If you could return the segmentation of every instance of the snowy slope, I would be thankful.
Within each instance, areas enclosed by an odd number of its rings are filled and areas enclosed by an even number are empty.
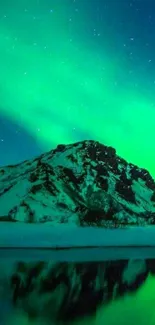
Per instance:
[[[147,171],[127,162],[117,155],[115,149],[103,145],[94,141],[85,141],[69,145],[59,145],[56,149],[46,153],[34,159],[17,165],[0,168],[0,286],[1,302],[5,292],[11,307],[23,310],[34,322],[39,316],[48,318],[51,325],[56,316],[58,320],[68,322],[79,317],[93,313],[101,304],[105,305],[129,292],[136,291],[145,281],[150,273],[155,274],[154,261],[148,259],[154,255],[155,245],[155,182]],[[127,229],[113,229],[125,227]]]
[[[87,226],[110,227],[114,228],[121,227],[128,225],[135,225],[142,226],[155,224],[155,183],[151,176],[147,171],[127,162],[116,154],[115,149],[103,145],[94,141],[85,141],[69,145],[59,145],[56,149],[46,153],[32,160],[24,162],[18,165],[5,167],[0,169],[0,221],[17,221],[29,223],[41,223],[48,222],[52,225],[68,224],[78,226]]]
[[[45,249],[66,248],[107,247],[155,247],[155,226],[145,227],[134,227],[127,229],[105,229],[89,227],[70,227],[62,225],[54,227],[51,227],[47,224],[39,225],[41,224],[34,224],[14,223],[8,224],[8,222],[1,222],[0,235],[0,248],[41,248]]]

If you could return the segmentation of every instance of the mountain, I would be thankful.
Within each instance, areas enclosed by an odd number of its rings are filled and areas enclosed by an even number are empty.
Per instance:
[[[33,223],[41,223],[48,222],[52,225],[56,225],[65,223],[80,226],[117,227],[123,227],[129,225],[146,225],[155,224],[155,182],[147,170],[138,167],[132,164],[127,162],[122,158],[118,156],[114,148],[103,145],[98,142],[89,140],[67,145],[58,145],[57,148],[41,155],[35,159],[25,161],[17,165],[7,166],[0,169],[0,220],[5,221]]]
[[[116,154],[115,149],[103,145],[95,141],[85,141],[67,145],[60,145],[55,149],[41,155],[33,160],[25,161],[17,165],[0,168],[0,221],[8,221],[8,227],[14,222],[33,223],[48,223],[53,226],[63,224],[79,226],[92,226],[113,228],[137,225],[142,226],[155,224],[155,183],[148,171],[127,162]],[[60,324],[89,315],[94,314],[100,306],[105,306],[115,299],[135,291],[142,286],[150,273],[155,274],[155,260],[130,261],[126,260],[107,261],[86,263],[68,262],[59,263],[52,261],[47,262],[23,261],[16,262],[12,267],[1,265],[0,269],[1,283],[9,302],[5,305],[25,311],[30,319],[35,320],[40,316],[53,324],[53,318],[57,320],[56,324]],[[2,277],[2,270],[10,272],[7,280]],[[1,301],[5,301],[2,293]]]

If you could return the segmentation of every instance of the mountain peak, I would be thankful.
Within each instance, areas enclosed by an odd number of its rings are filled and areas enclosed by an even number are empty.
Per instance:
[[[37,223],[49,222],[53,225],[65,223],[80,226],[89,226],[108,227],[112,228],[136,225],[144,226],[155,223],[155,182],[147,170],[140,168],[118,156],[115,149],[92,140],[89,140],[67,145],[58,145],[55,149],[43,154],[32,160],[28,160],[16,165],[0,168],[0,221],[15,221]]]

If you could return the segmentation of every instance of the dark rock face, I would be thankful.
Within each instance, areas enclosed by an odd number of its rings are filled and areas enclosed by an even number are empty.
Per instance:
[[[15,166],[9,166],[0,169],[0,219],[10,221],[39,222],[50,222],[51,224],[70,223],[80,226],[117,227],[123,227],[129,225],[146,225],[155,224],[155,182],[147,171],[127,162],[123,159],[117,156],[115,149],[103,145],[94,141],[85,141],[69,145],[59,145],[56,149],[42,155],[31,161],[27,161]],[[8,204],[5,203],[8,197]]]
[[[8,166],[0,169],[0,221],[41,223],[48,222],[52,225],[65,223],[80,226],[91,226],[115,228],[136,225],[142,226],[155,224],[155,182],[147,171],[127,162],[118,156],[113,148],[105,146],[95,141],[85,141],[69,145],[59,145],[56,149],[42,155],[31,161],[27,161],[15,166]],[[100,304],[104,305],[128,292],[135,291],[142,285],[150,272],[155,272],[155,261],[127,261],[113,261],[97,263],[84,263],[80,264],[74,263],[18,263],[10,279],[10,288],[12,295],[12,301],[15,307],[20,307],[28,313],[29,317],[36,319],[40,315],[47,318],[52,322],[53,317],[58,320],[68,321],[94,312]]]

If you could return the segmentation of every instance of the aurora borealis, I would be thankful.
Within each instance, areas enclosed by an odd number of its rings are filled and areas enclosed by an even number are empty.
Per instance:
[[[127,160],[147,169],[155,176],[155,34],[155,4],[153,0],[133,0],[129,1],[101,0],[1,0],[0,5],[0,159],[0,165],[19,162],[51,149],[61,143],[69,143],[86,139],[93,139],[116,148],[118,153]]]

